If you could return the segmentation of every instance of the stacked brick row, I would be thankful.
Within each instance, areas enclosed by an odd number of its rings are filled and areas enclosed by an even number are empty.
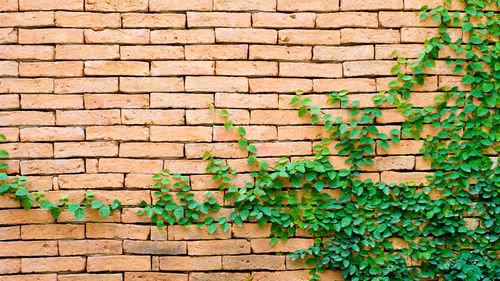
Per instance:
[[[37,209],[25,211],[11,198],[0,196],[0,281],[155,280],[248,280],[308,280],[308,265],[275,252],[290,252],[313,245],[305,233],[271,248],[268,237],[269,228],[262,229],[251,223],[212,235],[195,227],[170,226],[162,230],[149,226],[148,219],[134,215],[140,201],[152,202],[152,174],[165,169],[188,176],[198,199],[210,192],[223,203],[223,193],[205,172],[206,163],[201,159],[206,150],[225,159],[231,167],[241,172],[234,181],[241,185],[252,178],[247,174],[254,168],[246,164],[246,152],[238,148],[236,133],[225,131],[218,110],[227,109],[234,123],[245,127],[249,138],[258,148],[258,156],[273,161],[283,156],[302,157],[312,155],[312,148],[325,134],[320,126],[312,126],[306,117],[299,118],[290,102],[296,90],[302,90],[335,117],[342,116],[349,120],[348,110],[325,104],[327,98],[320,93],[349,89],[351,99],[360,100],[360,107],[373,107],[372,96],[388,88],[394,61],[391,57],[393,51],[411,60],[417,58],[425,40],[437,33],[437,25],[430,18],[420,22],[418,11],[422,5],[437,6],[442,0],[76,0],[0,0],[0,131],[9,140],[0,147],[10,152],[9,173],[29,175],[27,187],[32,191],[43,190],[53,202],[66,193],[71,200],[79,200],[83,190],[94,190],[97,198],[109,204],[116,197],[126,207],[105,220],[90,210],[83,221],[76,222],[71,214],[63,214],[55,224],[48,211]],[[388,152],[375,145],[375,165],[364,168],[363,177],[386,182],[424,181],[431,167],[418,152],[423,142],[405,137],[398,146],[393,144]],[[426,84],[419,86],[410,102],[419,107],[433,105],[433,98],[441,86],[460,85],[460,76],[442,60],[430,71]],[[394,107],[385,106],[381,117],[376,120],[380,130],[386,132],[399,128],[404,119]],[[333,148],[332,162],[339,168],[344,167],[343,160]],[[325,280],[340,279],[340,271],[325,272]],[[452,38],[462,37],[461,28],[450,28]],[[464,9],[459,1],[454,1],[453,10]],[[425,125],[423,134],[437,133]],[[442,56],[453,55],[450,50],[444,50]]]

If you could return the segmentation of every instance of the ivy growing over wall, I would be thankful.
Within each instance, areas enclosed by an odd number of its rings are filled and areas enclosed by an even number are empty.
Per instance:
[[[350,101],[347,91],[328,93],[328,102],[349,110],[350,118],[336,117],[317,107],[299,91],[292,101],[300,116],[309,116],[314,124],[322,124],[327,135],[314,149],[315,157],[293,161],[283,157],[274,167],[256,156],[257,147],[248,141],[244,127],[234,127],[227,111],[222,110],[221,115],[227,118],[225,124],[226,130],[235,130],[240,135],[239,146],[249,152],[248,164],[260,167],[250,174],[255,180],[239,187],[232,184],[232,176],[239,173],[207,152],[203,159],[208,160],[207,171],[225,192],[225,199],[235,202],[230,217],[211,216],[223,207],[209,194],[202,203],[195,200],[187,177],[163,171],[152,178],[157,181],[154,194],[157,198],[154,204],[142,203],[139,215],[145,214],[159,227],[171,224],[206,226],[211,234],[220,227],[227,232],[230,220],[240,226],[247,221],[256,221],[261,226],[271,223],[271,243],[285,241],[299,229],[304,230],[314,237],[314,246],[292,253],[292,259],[302,258],[315,269],[311,270],[311,280],[320,279],[318,273],[331,269],[340,269],[347,280],[420,280],[424,278],[451,280],[500,280],[500,262],[498,258],[500,231],[500,168],[493,160],[500,150],[500,99],[498,94],[500,71],[499,53],[500,17],[497,12],[483,10],[492,0],[466,0],[465,13],[448,11],[451,1],[445,0],[446,5],[430,10],[423,6],[420,19],[430,17],[439,24],[439,34],[425,42],[425,50],[411,63],[400,56],[391,71],[397,78],[389,83],[391,89],[374,95],[374,105],[394,104],[406,119],[400,130],[392,129],[388,135],[378,130],[377,119],[383,115],[379,108],[360,108],[359,101]],[[361,180],[360,169],[373,163],[374,147],[377,143],[383,149],[388,150],[391,142],[397,144],[403,136],[423,140],[422,152],[434,171],[425,184],[397,184]],[[85,192],[82,203],[71,203],[64,197],[57,203],[51,203],[40,193],[31,194],[23,186],[27,178],[22,176],[0,185],[0,194],[12,195],[28,210],[36,201],[56,219],[64,208],[81,220],[87,206],[96,209],[105,217],[122,206],[118,201],[106,205],[95,199],[91,192]],[[444,48],[451,49],[456,55],[445,57],[446,64],[454,67],[454,73],[465,72],[461,87],[443,87],[434,100],[437,105],[418,108],[413,106],[410,99],[412,88],[424,84],[427,71],[435,66],[440,53]],[[466,36],[453,42],[448,32],[450,26],[460,26]],[[346,160],[341,166],[329,160],[333,146]],[[436,135],[420,135],[425,123],[440,132]],[[475,227],[466,224],[465,217],[472,217],[480,222]],[[403,71],[401,65],[407,64],[410,71]],[[0,180],[7,180],[7,174],[1,173]],[[8,157],[3,150],[0,156]]]

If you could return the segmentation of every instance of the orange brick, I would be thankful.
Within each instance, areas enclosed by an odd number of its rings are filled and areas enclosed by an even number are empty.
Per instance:
[[[62,77],[83,76],[83,62],[21,62],[19,65],[19,76],[30,77]]]
[[[71,93],[100,92],[105,93],[118,91],[118,78],[67,78],[65,79],[58,79],[54,81],[55,93]]]
[[[139,77],[135,78],[131,77],[120,77],[120,91],[125,92],[135,93],[148,92],[166,92],[173,91],[171,92],[180,91],[184,91],[184,82],[182,78],[171,78],[149,77]]]
[[[19,7],[18,2],[17,0],[2,0],[2,5],[0,9],[0,11],[17,11]]]
[[[344,11],[347,10],[399,10],[403,9],[403,0],[352,0],[348,1],[341,1],[340,10]]]
[[[424,81],[424,85],[416,84],[412,90],[417,91],[437,91],[438,87],[438,80],[437,76],[428,76]],[[387,84],[392,80],[394,80],[394,77],[389,77],[385,78],[376,78],[377,91],[384,90],[389,90],[390,88]]]
[[[25,275],[18,275],[2,276],[0,277],[0,281],[56,281],[58,275],[54,274],[27,274]]]
[[[212,127],[190,126],[151,126],[151,141],[184,141],[195,142],[212,141]]]
[[[247,240],[241,239],[235,240],[224,240],[216,241],[218,240],[210,241],[192,241],[188,242],[188,251],[189,255],[216,255],[239,254],[250,254],[250,244]]]
[[[125,178],[125,188],[129,188],[152,189],[154,184],[156,183],[152,178],[153,174],[127,174]],[[157,227],[152,227],[155,228]]]
[[[216,256],[210,257],[207,256],[203,257],[160,257],[160,270],[183,271],[187,270],[192,271],[215,270],[221,270],[222,266],[221,256]]]
[[[0,108],[3,109],[18,109],[20,108],[19,95],[15,94],[4,94],[0,96],[0,101],[1,103]]]
[[[280,76],[289,77],[330,77],[328,78],[342,77],[342,64],[324,63],[280,63]]]
[[[350,43],[400,43],[400,35],[398,30],[388,29],[365,29],[357,28],[359,29],[349,28],[341,29],[341,44]]]
[[[54,143],[54,154],[55,158],[85,157],[91,157],[114,156],[118,156],[118,144],[115,142],[63,142],[59,143]]]
[[[31,27],[54,26],[54,13],[50,12],[40,12],[32,12],[10,13],[4,13],[0,14],[0,27]]]
[[[180,2],[175,0],[149,0],[149,7],[150,11],[157,12],[162,11],[160,12],[169,11],[212,11],[212,0],[188,0]]]
[[[123,242],[123,248],[125,253],[130,254],[140,254],[163,255],[184,255],[187,253],[187,249],[186,242],[182,241],[130,241],[128,240]]]
[[[19,209],[15,210],[0,210],[1,217],[0,218],[0,225],[26,224],[35,223],[51,223],[54,221],[49,213],[45,210],[38,209],[36,210],[26,210]],[[9,239],[15,239],[16,236],[13,230],[6,229],[9,233],[6,238]],[[19,236],[19,230],[17,230],[17,236]],[[2,230],[6,230],[3,227]]]
[[[276,10],[276,0],[234,0],[230,1],[222,0],[214,0],[214,4],[213,9],[217,11],[244,11],[249,10],[268,11],[272,11]]]
[[[184,47],[180,46],[120,46],[120,55],[122,60],[139,60],[144,59],[144,60],[167,59],[184,59]]]
[[[310,28],[314,27],[315,23],[316,15],[313,13],[295,13],[291,14],[285,13],[253,13],[252,16],[252,24],[254,27],[289,28],[295,27],[300,28]]]
[[[214,75],[215,69],[215,63],[210,61],[156,61],[151,63],[151,76],[168,76],[191,75]]]
[[[53,84],[53,80],[48,78],[21,79],[11,78],[0,78],[0,93],[49,93],[53,92],[54,88]]]
[[[69,274],[63,275],[61,274],[57,276],[58,280],[59,281],[104,281],[102,280],[111,281],[122,281],[122,275],[120,274]]]
[[[79,29],[64,29],[49,28],[45,29],[19,29],[19,44],[39,44],[62,43],[83,43],[83,30]]]
[[[380,143],[378,142],[377,150],[377,154],[381,155],[414,154],[418,154],[423,145],[423,141],[407,140],[401,140],[399,144],[394,144],[396,143],[389,142],[389,150],[385,150],[380,147]]]
[[[123,61],[89,61],[85,63],[85,75],[92,76],[149,76],[149,62]]]
[[[41,143],[0,143],[0,150],[5,150],[9,152],[11,158],[49,158],[53,157],[52,147],[51,144]]]
[[[213,104],[213,95],[209,94],[194,94],[172,93],[152,93],[150,107],[153,108],[208,108],[210,104]]]
[[[21,260],[19,259],[1,259],[0,262],[0,273],[3,274],[11,274],[20,273],[21,269]]]
[[[355,61],[351,62],[343,62],[343,73],[345,77],[373,76],[386,75],[391,75],[391,68],[398,63],[392,61]],[[404,65],[402,68],[404,74]]]
[[[277,30],[264,29],[226,28],[216,28],[215,31],[216,42],[227,43],[264,43],[275,44],[277,41]]]
[[[215,103],[217,107],[228,108],[278,108],[278,96],[275,94],[234,94],[220,93],[216,93],[215,98]]]
[[[210,152],[214,157],[225,158],[242,158],[247,157],[248,153],[246,150],[241,149],[237,143],[209,143],[207,144],[204,143],[200,144],[186,144],[185,147],[186,154],[186,158],[190,159],[191,158],[202,158],[206,152]]]
[[[159,28],[185,28],[186,16],[182,14],[140,14],[132,13],[130,14],[123,14],[122,17],[123,27],[142,28],[150,27]]]
[[[225,75],[248,76],[276,76],[278,72],[278,62],[268,62],[260,61],[262,62],[252,61],[216,61],[216,71],[217,75]]]
[[[153,173],[161,171],[163,167],[163,162],[160,160],[146,160],[136,159],[114,158],[105,158],[103,159],[99,159],[99,172],[108,172],[127,173],[131,172],[142,173]]]
[[[407,58],[417,58],[419,53],[425,49],[425,46],[420,44],[389,44],[385,45],[381,44],[377,44],[375,48],[376,59],[391,59],[391,55],[395,50],[398,55]]]
[[[188,76],[185,81],[186,85],[185,84],[186,91],[195,92],[214,92],[218,91],[229,92],[248,92],[248,79],[244,77],[212,77],[208,76],[202,77],[198,77]]]
[[[316,20],[316,28],[330,28],[353,27],[369,27],[374,28],[378,27],[378,13],[360,12],[340,12],[336,13],[318,14]]]
[[[168,226],[168,240],[200,240],[223,239],[229,239],[231,234],[230,231],[223,232],[219,226],[214,234],[210,234],[206,228],[200,229],[195,225],[191,225],[187,227],[179,225]]]
[[[311,92],[313,84],[312,85],[312,80],[308,79],[288,78],[256,78],[254,79],[250,79],[249,82],[250,92],[253,93],[269,92],[286,93],[296,92],[297,90],[301,90],[305,92]]]
[[[17,128],[0,128],[0,134],[3,134],[9,142],[10,141],[17,141],[19,140],[19,136],[20,130]],[[42,140],[38,140],[36,141],[40,141]]]
[[[81,110],[77,111],[56,111],[56,121],[57,125],[105,125],[120,124],[120,110],[98,110],[86,111]]]
[[[110,271],[147,271],[151,270],[151,256],[131,256],[133,255],[121,256],[116,255],[114,256],[102,256],[88,257],[87,262],[87,272]]]
[[[298,30],[288,29],[286,30],[280,30],[279,33],[278,40],[279,44],[305,45],[340,45],[340,32],[337,30]]]
[[[424,41],[436,36],[439,34],[438,28],[409,28],[405,27],[401,29],[401,42],[406,43],[423,43]],[[448,28],[447,31],[451,38],[452,42],[462,38],[462,30],[457,28]]]
[[[42,46],[20,45],[0,45],[0,59],[27,60],[28,59],[45,60],[52,60],[54,57],[54,46]],[[0,43],[1,41],[1,34],[0,36]],[[17,43],[17,36],[16,41]]]
[[[170,143],[122,143],[120,146],[120,151],[119,153],[120,157],[143,158],[152,158],[175,157],[180,157],[184,156],[184,144]]]
[[[259,255],[240,255],[236,256],[222,256],[222,269],[227,270],[254,270],[258,269],[269,270],[285,270],[285,256]]]
[[[233,233],[232,233],[234,237],[243,238],[265,238],[269,237],[270,233],[270,226],[269,224],[262,227],[261,227],[256,223],[246,223],[241,226],[242,227],[238,226],[233,227]]]
[[[106,12],[115,11],[119,11],[123,12],[130,11],[146,11],[148,7],[148,0],[85,0],[85,10],[90,11],[108,11]]]
[[[310,0],[306,2],[299,0],[277,0],[277,11],[317,11],[321,12],[330,11],[335,11],[339,10],[339,0]]]
[[[271,246],[270,239],[266,238],[267,239],[251,239],[251,245],[252,253],[261,253],[284,252],[292,252],[303,249],[306,249],[314,245],[314,239],[290,238],[285,242],[279,241],[273,246]]]
[[[235,13],[213,12],[187,12],[187,18],[188,26],[191,27],[251,27],[251,13]]]
[[[110,240],[65,240],[63,241],[59,241],[59,251],[61,256],[86,255],[107,255],[122,254],[122,241]]]
[[[149,30],[145,29],[109,29],[97,31],[86,29],[85,32],[85,43],[109,43],[140,44],[148,44],[150,41],[150,34]]]
[[[84,94],[85,108],[88,109],[95,109],[118,108],[145,108],[149,107],[149,95],[145,95],[137,94],[138,95],[130,94]]]
[[[209,164],[204,160],[165,160],[164,167],[166,169],[174,173],[191,174],[204,174],[206,169],[206,165]]]
[[[244,136],[250,140],[277,140],[277,132],[275,126],[242,126],[246,131],[247,135]],[[237,131],[232,130],[228,132],[223,126],[215,126],[213,132],[213,137],[214,141],[235,141],[239,140],[240,136],[235,132]]]
[[[21,172],[24,174],[56,174],[60,173],[62,174],[69,173],[73,173],[84,172],[84,161],[81,159],[59,159],[55,160],[25,160],[20,162],[21,168]]]
[[[346,61],[370,59],[374,59],[374,49],[372,45],[362,45],[358,46],[340,47],[320,46],[314,47],[313,52],[313,60],[324,61]],[[394,46],[393,44],[389,46]]]
[[[433,9],[444,4],[442,2],[438,0],[405,0],[404,2],[404,6],[405,10],[420,10],[422,6],[427,5],[428,5],[429,9]],[[461,1],[457,0],[452,0],[451,2],[452,4],[451,9],[454,10],[462,10],[465,8],[465,4]],[[447,6],[444,7],[448,8]]]
[[[106,188],[119,188],[123,187],[123,182],[124,182],[122,174],[81,174],[77,175],[60,175],[58,178],[59,189],[73,189]]]
[[[207,273],[197,272],[193,272],[189,274],[190,278],[190,281],[195,281],[214,280],[223,281],[242,280],[246,280],[252,276],[248,273],[243,273],[225,272]]]
[[[18,43],[18,32],[13,28],[0,28],[0,43]]]
[[[177,125],[184,124],[184,110],[140,110],[132,109],[128,110],[123,108],[122,113],[122,124],[145,124],[168,125]]]
[[[276,46],[251,45],[250,48],[249,59],[254,60],[291,60],[295,61],[302,60],[310,60],[312,56],[312,47],[298,47]]]
[[[151,43],[156,44],[204,44],[215,43],[215,34],[213,29],[191,29],[189,30],[153,30],[151,33]]]
[[[169,281],[167,280],[184,281],[188,281],[188,274],[176,273],[169,273],[149,272],[124,272],[125,280],[130,281],[149,281],[162,280]],[[121,279],[121,274],[120,277]]]
[[[149,140],[149,129],[145,127],[139,126],[96,126],[94,127],[87,127],[86,132],[86,139],[89,140]]]
[[[55,121],[54,114],[50,112],[28,111],[9,111],[7,112],[0,112],[0,120],[2,120],[0,124],[4,126],[13,126],[34,125],[54,125]]]
[[[185,56],[187,60],[217,60],[240,59],[247,59],[248,47],[247,45],[195,45],[191,46],[185,46]]]
[[[279,143],[256,143],[255,145],[257,148],[257,156],[285,156],[306,155],[310,155],[312,152],[312,144],[309,142],[281,142]]]
[[[115,13],[111,14],[92,13],[80,12],[55,12],[55,20],[56,26],[61,27],[88,28],[104,28],[108,27],[115,28],[121,28],[121,19],[120,14]]]
[[[25,258],[21,259],[21,270],[23,273],[46,272],[56,272],[60,271],[69,272],[77,272],[85,270],[85,257],[47,257],[45,258]]]
[[[109,239],[126,239],[143,240],[148,239],[150,232],[150,226],[142,225],[123,224],[113,223],[86,223],[86,238]]]
[[[0,242],[0,257],[7,257],[14,256],[18,257],[37,256],[53,256],[57,255],[58,249],[57,245],[57,241],[17,241],[13,242]]]
[[[299,280],[307,280],[311,278],[310,270],[295,270],[293,271],[288,271],[266,272],[252,272],[252,277],[253,275],[255,281],[284,281],[296,279]],[[318,273],[322,280],[345,280],[342,276],[342,272],[338,270],[328,270],[323,273]]]
[[[21,108],[26,109],[83,109],[83,100],[82,96],[76,95],[50,95],[42,94],[40,95],[31,94],[27,95],[21,95]]]
[[[83,1],[77,0],[40,0],[36,1],[26,0],[19,0],[19,10],[58,10],[62,9],[64,10],[68,10],[83,11]]]
[[[61,60],[75,60],[98,59],[115,59],[119,58],[119,45],[57,45],[55,51],[56,59]]]
[[[367,171],[375,171],[398,170],[412,170],[415,166],[415,156],[387,156],[385,157],[376,157],[372,158],[374,164],[370,165],[365,165],[362,170]]]
[[[186,110],[186,124],[190,125],[199,124],[223,124],[226,119],[220,116],[220,110],[215,110],[215,112],[209,110],[203,109],[198,110]],[[246,110],[241,110],[233,109],[228,111],[230,117],[234,124],[248,124],[249,120],[249,112]]]
[[[298,117],[298,110],[253,110],[251,114],[251,120],[250,124],[269,125],[274,125],[305,124],[311,124],[311,121],[309,117]]]
[[[434,173],[420,172],[401,172],[385,171],[381,173],[381,181],[387,183],[394,183],[398,184],[400,183],[407,184],[411,182],[418,185],[418,184],[423,183],[424,185],[428,184],[428,180],[425,178],[428,176],[432,176],[433,174]]]
[[[342,79],[313,79],[313,88],[314,92],[322,92],[339,91],[345,89],[349,89],[350,92],[371,92],[375,91],[376,86],[375,85],[375,80],[370,78],[346,78]]]
[[[435,27],[440,26],[438,22],[433,21],[432,17],[428,17],[424,20],[420,20],[420,12],[401,12],[379,12],[379,22],[382,27]]]

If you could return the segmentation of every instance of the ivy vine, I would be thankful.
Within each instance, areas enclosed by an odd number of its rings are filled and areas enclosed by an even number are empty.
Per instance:
[[[195,200],[188,178],[165,170],[153,177],[155,181],[154,204],[142,203],[139,215],[147,215],[158,228],[170,224],[206,226],[211,234],[219,228],[227,232],[230,221],[240,226],[249,221],[256,221],[261,226],[271,224],[271,245],[296,235],[297,229],[305,230],[314,237],[314,246],[291,253],[292,259],[303,259],[311,267],[311,280],[320,280],[319,273],[329,270],[340,269],[347,280],[420,280],[426,278],[444,280],[500,280],[500,262],[498,256],[500,249],[500,168],[495,160],[500,150],[500,99],[498,94],[500,71],[499,53],[500,15],[494,11],[484,11],[487,4],[499,5],[499,1],[483,0],[465,0],[465,13],[447,10],[452,1],[445,0],[445,5],[431,10],[423,6],[420,19],[430,17],[439,24],[438,35],[425,41],[425,49],[414,63],[393,54],[398,63],[390,71],[398,77],[389,83],[390,89],[373,96],[374,105],[393,105],[406,119],[400,130],[394,129],[387,134],[379,130],[377,121],[384,113],[378,108],[360,108],[358,101],[350,101],[347,91],[327,93],[329,103],[349,110],[350,118],[335,117],[319,107],[311,106],[312,100],[299,91],[292,101],[300,116],[310,116],[313,125],[322,125],[327,135],[314,148],[314,157],[294,161],[284,156],[272,167],[264,160],[257,157],[257,147],[248,141],[244,127],[234,127],[227,111],[222,109],[226,130],[235,130],[240,137],[238,145],[249,152],[248,164],[260,167],[250,175],[254,178],[243,186],[232,185],[234,175],[238,173],[222,160],[206,153],[203,158],[209,161],[206,170],[225,193],[225,200],[232,200],[234,206],[222,206],[210,194],[201,202]],[[401,137],[411,137],[424,142],[421,152],[434,171],[425,184],[374,182],[370,179],[361,180],[361,168],[373,164],[374,146],[388,150],[391,143],[399,144]],[[108,206],[95,199],[92,193],[86,192],[82,203],[70,203],[64,198],[56,204],[47,201],[42,194],[31,194],[22,186],[27,178],[22,176],[0,185],[0,194],[12,195],[27,210],[37,201],[42,208],[49,209],[56,219],[64,208],[80,219],[88,206],[98,210],[105,217],[122,206],[118,201]],[[435,106],[415,107],[409,98],[415,86],[424,84],[429,69],[435,66],[442,48],[449,48],[459,55],[444,58],[448,66],[453,66],[455,74],[465,72],[461,82],[468,90],[457,87],[441,87],[440,94],[434,98]],[[464,37],[453,42],[448,31],[450,26],[461,26]],[[339,166],[331,160],[332,146],[347,160]],[[438,135],[419,135],[424,125],[431,126]],[[229,217],[215,216],[221,208],[233,208]],[[0,180],[7,180],[7,174],[1,173]],[[1,151],[0,156],[7,157],[7,152]],[[405,73],[400,65],[407,65]]]

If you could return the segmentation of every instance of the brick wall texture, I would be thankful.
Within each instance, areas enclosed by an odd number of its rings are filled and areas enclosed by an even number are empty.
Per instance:
[[[71,214],[63,214],[55,224],[47,211],[38,209],[24,211],[11,199],[0,196],[0,281],[161,280],[191,281],[246,280],[251,274],[254,280],[308,280],[308,265],[275,252],[289,252],[312,245],[312,240],[303,233],[272,248],[267,237],[270,230],[250,223],[211,235],[195,227],[171,226],[162,230],[150,226],[147,218],[134,215],[141,200],[151,202],[152,174],[165,169],[189,176],[195,193],[202,195],[211,190],[221,202],[223,194],[205,173],[204,151],[210,150],[242,173],[235,180],[240,183],[250,180],[244,152],[237,147],[237,134],[225,132],[222,119],[209,108],[227,109],[235,123],[243,125],[258,148],[258,156],[273,159],[283,156],[312,156],[312,146],[321,138],[322,128],[310,125],[310,119],[298,117],[290,102],[296,90],[301,89],[317,103],[326,106],[324,92],[348,89],[352,98],[361,101],[361,108],[374,106],[370,98],[391,81],[390,69],[395,63],[390,54],[394,51],[413,60],[423,48],[423,41],[438,31],[432,19],[419,21],[418,11],[422,5],[437,6],[442,0],[94,0],[0,0],[0,130],[8,139],[0,148],[11,152],[9,173],[29,175],[29,190],[45,190],[49,199],[57,200],[63,193],[78,199],[82,190],[94,190],[97,198],[107,203],[117,197],[126,207],[105,220],[89,210],[83,221],[76,222]],[[418,152],[423,142],[408,138],[386,151],[378,148],[374,166],[366,167],[363,176],[388,182],[424,181],[430,167]],[[460,85],[460,79],[444,61],[438,61],[424,86],[419,86],[411,102],[417,106],[433,105],[433,97],[441,85]],[[403,118],[395,108],[385,107],[378,123],[382,130],[398,129]],[[331,106],[327,109],[334,116],[347,116],[349,111]],[[324,273],[324,280],[342,279],[338,271]],[[451,36],[461,36],[461,29],[451,28]],[[342,165],[343,158],[333,155],[337,165]],[[464,8],[455,0],[454,9]],[[425,133],[432,133],[432,128],[424,127]]]

